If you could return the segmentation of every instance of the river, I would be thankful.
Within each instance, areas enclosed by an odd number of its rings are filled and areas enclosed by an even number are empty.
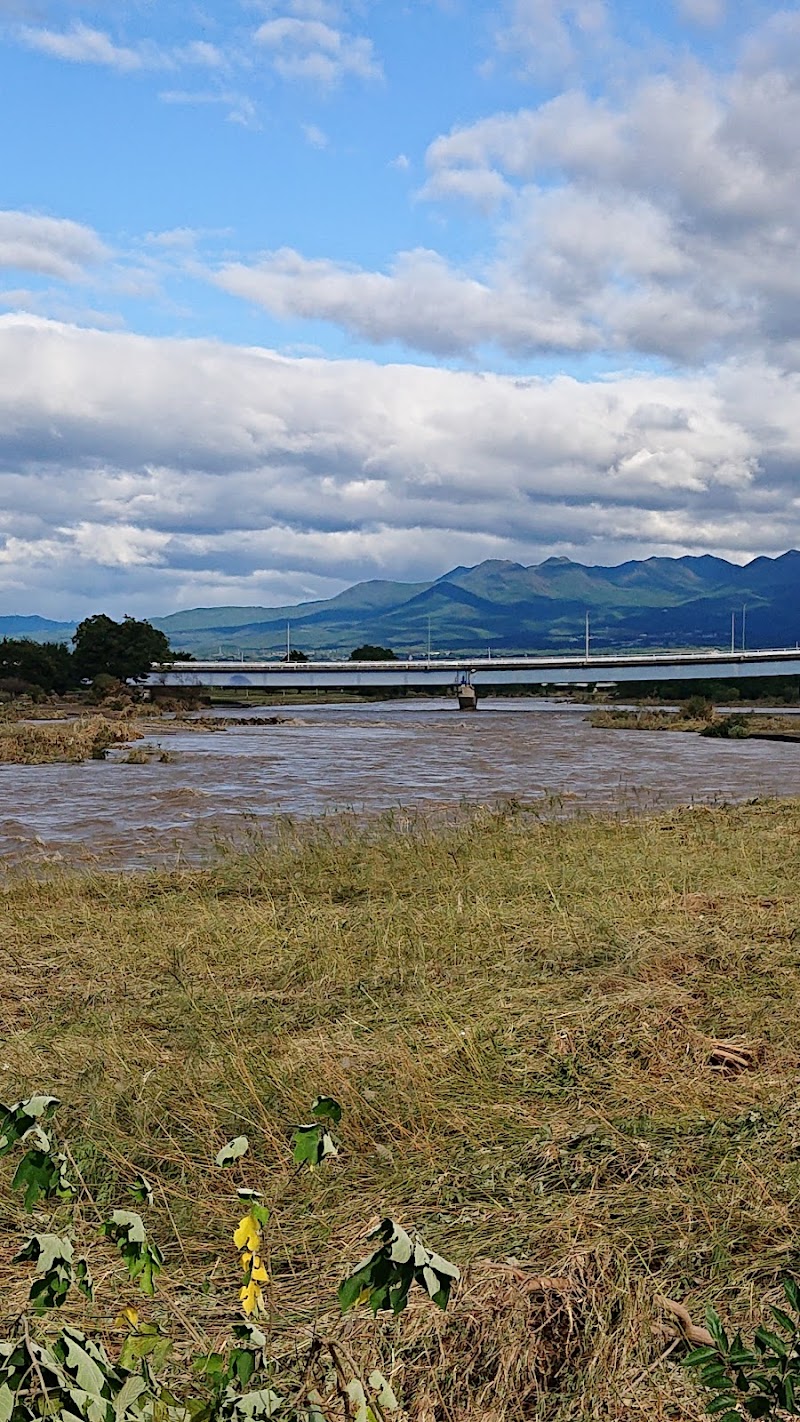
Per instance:
[[[235,839],[279,814],[306,816],[343,810],[370,813],[402,807],[430,811],[467,803],[491,803],[513,798],[546,814],[565,814],[575,807],[603,810],[663,808],[678,803],[714,803],[774,795],[800,795],[800,744],[705,739],[690,734],[592,729],[587,718],[589,708],[557,702],[519,699],[482,702],[478,713],[459,713],[451,700],[307,706],[289,712],[283,725],[239,725],[222,731],[167,731],[153,739],[170,752],[169,763],[125,764],[118,755],[78,765],[0,766],[0,854],[6,862],[88,861],[116,867],[142,867],[205,858],[219,840]],[[253,717],[272,714],[272,708],[252,711]]]

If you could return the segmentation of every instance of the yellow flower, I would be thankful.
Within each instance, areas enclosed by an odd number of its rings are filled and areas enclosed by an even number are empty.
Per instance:
[[[249,1213],[240,1222],[233,1236],[233,1242],[240,1251],[246,1250],[254,1254],[259,1248],[261,1235],[260,1227]]]

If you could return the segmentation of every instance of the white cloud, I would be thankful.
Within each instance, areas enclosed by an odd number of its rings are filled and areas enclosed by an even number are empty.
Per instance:
[[[0,267],[53,276],[68,281],[78,280],[87,269],[109,260],[110,253],[93,229],[75,222],[11,210],[0,211]]]
[[[604,0],[506,0],[504,18],[496,32],[495,41],[498,50],[522,60],[525,67],[534,72],[551,74],[570,67],[586,44],[596,43],[605,33],[608,23],[608,7]]]
[[[105,66],[124,72],[130,72],[144,68],[163,67],[165,60],[154,47],[134,48],[115,44],[107,33],[81,23],[75,23],[70,31],[59,32],[44,28],[24,26],[19,29],[19,38],[28,47],[65,61]]]
[[[800,503],[795,496],[795,473],[800,455],[800,379],[763,364],[731,365],[701,379],[637,374],[584,383],[562,376],[547,381],[356,361],[293,360],[260,350],[94,331],[19,316],[0,319],[0,585],[0,606],[87,611],[86,588],[112,608],[156,611],[210,597],[224,600],[233,584],[247,601],[282,595],[277,586],[329,587],[365,576],[419,577],[491,555],[531,561],[556,549],[591,562],[656,552],[774,553],[800,541]]]
[[[265,22],[256,30],[255,41],[272,54],[273,67],[284,77],[306,79],[325,87],[333,86],[349,75],[365,79],[381,78],[382,70],[369,37],[351,35],[318,19],[303,19],[288,14]]]
[[[148,40],[139,41],[135,46],[117,44],[107,32],[89,26],[77,21],[68,31],[60,31],[27,25],[19,26],[17,36],[25,46],[66,62],[102,66],[126,73],[147,70],[169,70],[190,67],[222,72],[231,68],[231,62],[222,49],[204,40],[195,39],[179,46],[163,48]]]
[[[493,281],[521,289],[530,303],[549,302],[554,313],[560,308],[608,349],[696,363],[725,351],[772,351],[792,364],[800,353],[800,272],[791,254],[800,246],[800,157],[794,137],[800,127],[800,91],[796,83],[796,60],[800,55],[800,16],[781,14],[748,38],[737,70],[718,78],[696,65],[675,77],[665,74],[640,80],[617,102],[570,90],[534,108],[493,115],[435,139],[427,153],[428,178],[421,195],[429,200],[462,199],[487,212],[499,210],[501,224]],[[504,343],[502,314],[497,339]]]
[[[397,341],[440,356],[468,354],[490,341],[523,355],[544,349],[589,349],[597,343],[590,330],[545,300],[531,301],[519,285],[492,285],[452,269],[436,252],[421,250],[400,254],[390,273],[364,271],[323,259],[310,260],[289,248],[266,255],[257,265],[228,264],[214,278],[225,290],[259,304],[277,316],[329,320],[357,336],[378,343]]]

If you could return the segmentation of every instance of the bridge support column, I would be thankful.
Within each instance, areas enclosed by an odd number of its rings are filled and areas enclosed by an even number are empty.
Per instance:
[[[477,695],[476,688],[468,681],[464,681],[457,686],[457,691],[458,705],[460,710],[477,710]]]

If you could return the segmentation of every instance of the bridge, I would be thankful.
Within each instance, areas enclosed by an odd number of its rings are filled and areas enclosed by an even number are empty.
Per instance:
[[[709,678],[719,679],[800,675],[800,648],[729,652],[714,651],[568,656],[538,656],[368,661],[211,661],[175,662],[165,667],[154,666],[144,684],[154,687],[266,689],[273,690],[410,688],[447,689],[532,684],[568,686],[599,682],[676,681]]]

